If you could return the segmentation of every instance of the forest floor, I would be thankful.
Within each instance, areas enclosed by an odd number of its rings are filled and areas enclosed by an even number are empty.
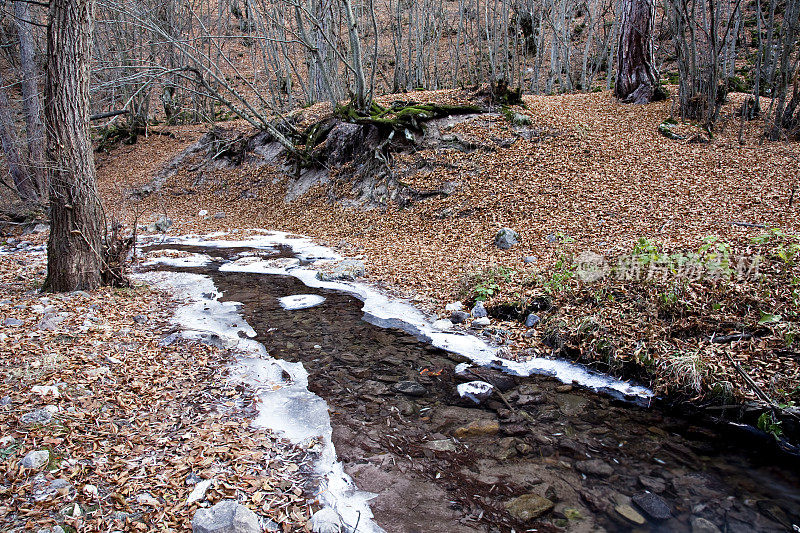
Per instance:
[[[46,262],[43,253],[18,250],[0,254],[0,496],[0,523],[3,531],[48,531],[57,526],[66,531],[188,531],[195,510],[225,499],[237,498],[273,522],[275,532],[303,530],[309,515],[306,493],[311,460],[306,451],[254,426],[256,392],[227,377],[232,354],[217,347],[175,336],[172,314],[179,302],[162,293],[143,287],[50,295],[40,294]],[[203,497],[189,501],[194,488],[209,483]],[[35,248],[43,239],[42,234],[23,237]]]
[[[271,165],[246,165],[218,170],[184,169],[145,200],[134,200],[125,192],[147,184],[163,164],[207,130],[197,127],[172,128],[175,138],[155,135],[98,157],[99,182],[107,211],[123,221],[146,223],[166,215],[176,223],[169,233],[199,233],[261,227],[305,234],[352,256],[364,256],[368,278],[446,318],[445,304],[457,299],[468,305],[482,297],[516,358],[558,354],[624,377],[635,378],[659,392],[701,403],[758,400],[762,392],[781,405],[800,400],[798,335],[800,202],[792,192],[798,187],[798,143],[764,141],[760,122],[741,122],[735,114],[745,95],[732,94],[713,137],[689,122],[669,126],[684,139],[674,141],[658,132],[670,115],[671,101],[641,106],[620,105],[605,93],[524,97],[524,105],[511,108],[531,122],[524,136],[500,113],[454,125],[451,132],[483,141],[480,148],[469,153],[454,149],[427,149],[395,155],[393,165],[405,185],[419,191],[448,190],[401,209],[393,205],[367,210],[330,202],[331,189],[346,197],[350,167],[334,171],[329,184],[319,185],[291,203],[283,201],[290,178]],[[462,101],[466,92],[442,91],[401,95],[404,100],[445,102]],[[506,251],[493,245],[496,232],[506,226],[519,232],[520,243]],[[324,105],[301,111],[306,123],[325,115]],[[541,321],[533,328],[523,327],[528,311],[537,312]],[[585,276],[587,265],[603,276]],[[511,307],[519,316],[502,316]],[[385,104],[400,96],[383,97]]]
[[[734,112],[741,99],[734,95],[713,138],[689,123],[672,126],[685,140],[668,139],[657,130],[670,113],[669,101],[641,107],[618,105],[607,92],[591,94],[529,97],[512,111],[528,117],[533,135],[522,137],[501,113],[454,126],[455,132],[484,140],[483,148],[467,153],[449,148],[396,155],[394,162],[404,184],[417,190],[449,190],[401,209],[393,205],[367,210],[328,201],[331,187],[348,194],[347,166],[290,204],[283,200],[291,179],[274,167],[247,165],[213,171],[185,168],[153,195],[136,200],[128,192],[149,183],[166,162],[201,137],[207,126],[169,127],[173,136],[153,135],[97,156],[98,181],[108,217],[145,225],[167,215],[174,222],[168,235],[264,228],[300,233],[365,262],[368,280],[446,319],[445,305],[458,299],[468,306],[485,297],[494,339],[509,345],[511,357],[562,356],[644,384],[675,399],[691,399],[695,404],[764,401],[790,405],[800,399],[800,351],[798,347],[800,296],[800,199],[792,200],[798,184],[798,144],[764,142],[757,122],[740,124]],[[19,252],[0,256],[0,366],[0,456],[3,482],[0,518],[14,530],[75,523],[88,532],[118,528],[147,531],[153,523],[184,531],[198,503],[187,504],[191,480],[215,479],[206,501],[237,497],[289,529],[303,527],[308,517],[302,481],[307,459],[302,450],[252,428],[252,391],[222,379],[230,354],[207,344],[182,341],[163,343],[176,301],[145,287],[43,297],[37,290],[44,276],[43,254]],[[19,465],[26,453],[39,450],[50,452],[39,476]],[[504,226],[518,231],[521,241],[509,250],[497,249],[493,237]],[[460,92],[428,92],[402,96],[419,101],[459,100]],[[51,421],[24,425],[22,416],[35,412]],[[306,123],[324,114],[323,106],[303,110]],[[79,518],[70,515],[70,500],[92,512]],[[541,319],[531,328],[522,324],[530,311]],[[44,499],[32,506],[24,495],[38,493]],[[22,238],[41,245],[41,234]]]

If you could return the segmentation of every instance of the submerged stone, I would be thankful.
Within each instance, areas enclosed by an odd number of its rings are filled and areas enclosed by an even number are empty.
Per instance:
[[[554,503],[550,500],[534,493],[530,493],[518,497],[511,500],[505,504],[507,510],[512,517],[523,522],[527,522],[538,518],[553,509]]]

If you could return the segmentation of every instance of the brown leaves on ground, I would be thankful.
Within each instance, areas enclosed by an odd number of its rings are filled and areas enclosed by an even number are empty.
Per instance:
[[[289,177],[268,166],[212,171],[187,169],[165,185],[161,194],[132,205],[118,190],[145,183],[151,174],[131,174],[124,169],[132,153],[141,150],[151,162],[157,157],[151,143],[159,146],[158,157],[164,162],[184,145],[160,138],[146,141],[126,154],[111,154],[99,174],[103,196],[112,211],[131,222],[139,209],[148,221],[164,212],[176,221],[174,232],[185,233],[260,227],[306,234],[350,254],[366,256],[369,277],[445,316],[442,305],[455,297],[460,280],[491,265],[502,265],[517,273],[511,283],[500,283],[500,299],[541,295],[560,258],[573,259],[583,251],[593,251],[613,261],[629,252],[640,238],[646,237],[667,251],[698,249],[710,234],[731,245],[735,253],[751,253],[751,239],[764,231],[751,225],[778,227],[791,234],[800,234],[800,200],[788,205],[798,179],[798,144],[763,141],[763,121],[742,122],[737,113],[746,95],[731,94],[713,138],[703,138],[696,126],[686,123],[674,126],[687,140],[666,139],[657,128],[670,115],[671,101],[641,106],[618,104],[608,92],[588,94],[523,97],[526,105],[512,110],[531,119],[526,136],[500,114],[456,125],[454,132],[477,139],[484,148],[467,153],[449,147],[395,156],[395,170],[418,169],[403,175],[403,182],[420,190],[434,190],[449,182],[456,184],[451,194],[432,197],[401,210],[394,206],[366,211],[329,203],[328,189],[347,191],[347,170],[333,173],[333,184],[319,186],[291,204],[283,201]],[[669,286],[612,283],[607,292],[626,296],[590,305],[599,290],[569,281],[548,321],[559,325],[572,352],[559,354],[595,362],[611,371],[637,376],[662,390],[679,389],[691,396],[716,389],[749,399],[755,396],[727,359],[729,354],[779,400],[796,397],[798,357],[791,340],[796,323],[794,288],[786,289],[796,274],[790,269],[761,281],[717,285],[689,284],[678,298],[683,312],[658,311],[659,299],[671,299]],[[528,336],[518,323],[504,322],[517,358],[529,353],[550,354],[544,323]],[[468,91],[435,91],[382,97],[381,103],[404,100],[463,103]],[[521,233],[522,242],[509,251],[497,250],[492,243],[495,232],[506,225]],[[767,329],[768,333],[745,341],[720,344],[710,342],[710,335]],[[324,115],[326,107],[321,104],[300,112],[305,124]],[[762,312],[782,316],[781,324],[758,325]],[[225,211],[225,218],[197,217],[199,210]],[[697,370],[702,381],[699,391],[688,376]],[[536,256],[536,262],[522,262],[525,256]]]
[[[310,458],[307,452],[252,426],[256,399],[251,390],[227,378],[227,366],[235,355],[205,344],[177,339],[163,347],[162,334],[174,330],[168,320],[178,302],[146,288],[97,290],[91,293],[41,295],[36,288],[43,278],[43,256],[19,253],[0,256],[0,398],[5,398],[0,415],[0,522],[4,531],[36,529],[58,524],[82,531],[188,531],[195,509],[231,497],[279,523],[285,532],[304,529],[308,518],[307,489]],[[21,468],[20,461],[30,450],[49,450],[50,462],[40,469]],[[214,480],[204,500],[187,505],[187,499],[194,487],[186,481]],[[23,415],[48,406],[54,413],[50,423],[26,424]],[[45,497],[39,496],[57,478],[69,482]]]

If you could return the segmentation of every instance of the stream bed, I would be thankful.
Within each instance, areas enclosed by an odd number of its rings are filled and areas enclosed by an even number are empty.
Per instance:
[[[650,531],[703,532],[800,531],[800,478],[797,464],[769,451],[769,443],[743,441],[740,433],[630,401],[630,394],[605,394],[543,375],[522,376],[472,364],[463,354],[438,347],[402,321],[376,319],[354,293],[335,289],[286,272],[313,261],[315,254],[300,254],[289,246],[255,247],[185,241],[146,247],[146,252],[181,251],[180,257],[155,259],[143,278],[170,284],[169,274],[182,274],[187,284],[212,282],[217,294],[204,293],[199,312],[230,314],[229,325],[255,352],[283,362],[281,375],[268,378],[287,383],[298,380],[325,403],[300,398],[300,411],[328,410],[330,439],[336,454],[331,458],[355,484],[371,511],[341,521],[361,531],[414,532],[571,531]],[[458,395],[458,384],[479,380],[492,384],[495,393],[480,404]],[[298,441],[319,429],[288,435]],[[278,416],[266,406],[264,417]],[[236,323],[235,315],[243,318],[247,325]],[[296,419],[306,416],[295,408]]]

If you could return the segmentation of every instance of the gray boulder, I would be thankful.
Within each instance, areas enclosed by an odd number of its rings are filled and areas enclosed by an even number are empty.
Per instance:
[[[192,532],[197,533],[261,533],[261,529],[257,515],[251,510],[233,500],[224,500],[207,509],[198,509],[192,519]]]
[[[520,238],[519,234],[510,228],[502,228],[495,236],[494,243],[497,248],[506,250],[511,248],[519,242]]]

